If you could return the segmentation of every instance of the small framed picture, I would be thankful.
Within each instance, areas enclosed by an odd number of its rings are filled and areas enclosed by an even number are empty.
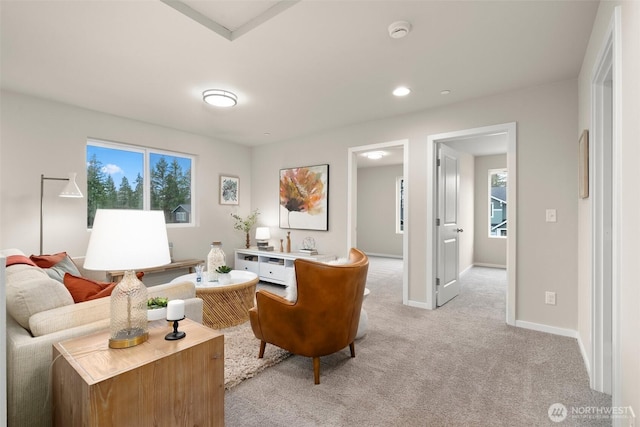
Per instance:
[[[225,205],[239,205],[239,178],[234,176],[220,175],[220,204]]]

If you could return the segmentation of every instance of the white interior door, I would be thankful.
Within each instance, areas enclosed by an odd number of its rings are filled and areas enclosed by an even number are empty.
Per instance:
[[[458,227],[459,170],[457,153],[450,148],[438,143],[437,167],[438,171],[437,175],[438,203],[437,208],[438,216],[436,220],[437,238],[437,270],[436,274],[437,300],[437,306],[441,306],[459,294],[459,273],[458,269],[459,247],[458,233],[464,231]]]

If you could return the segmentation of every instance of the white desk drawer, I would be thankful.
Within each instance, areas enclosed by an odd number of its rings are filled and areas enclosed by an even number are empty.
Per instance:
[[[257,275],[259,275],[259,266],[260,264],[256,261],[249,261],[240,259],[236,259],[235,265],[235,269],[238,270],[242,270],[252,272],[256,274]]]
[[[286,268],[284,265],[274,264],[267,262],[261,262],[259,276],[264,279],[270,281],[276,281],[282,283],[284,283],[286,279]]]

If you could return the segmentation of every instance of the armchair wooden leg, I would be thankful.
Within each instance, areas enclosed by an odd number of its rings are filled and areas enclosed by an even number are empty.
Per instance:
[[[316,384],[320,384],[320,361],[319,357],[313,357],[314,378],[314,383]]]
[[[259,358],[263,358],[266,346],[266,342],[265,341],[261,341],[260,345],[259,356],[258,356]]]
[[[353,342],[349,345],[351,354],[352,359],[354,356],[355,358],[355,343]]]

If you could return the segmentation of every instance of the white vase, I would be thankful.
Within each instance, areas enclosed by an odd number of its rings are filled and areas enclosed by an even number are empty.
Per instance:
[[[147,315],[148,321],[160,320],[161,319],[166,319],[167,310],[166,307],[161,307],[163,308],[149,309],[147,311]]]
[[[231,275],[228,273],[219,273],[218,276],[218,283],[221,285],[226,285],[230,283],[231,281]]]

